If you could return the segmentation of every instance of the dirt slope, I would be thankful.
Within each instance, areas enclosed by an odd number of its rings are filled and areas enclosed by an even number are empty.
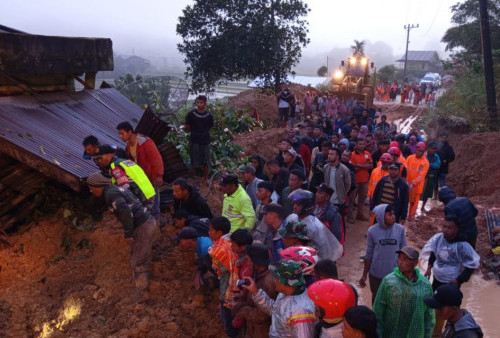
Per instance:
[[[278,117],[278,112],[276,98],[274,95],[268,95],[261,93],[261,89],[250,89],[242,92],[236,96],[229,98],[228,104],[232,107],[237,108],[243,108],[256,109],[263,121],[273,123]],[[303,103],[303,99],[305,96],[307,91],[310,91],[313,96],[317,92],[318,92],[316,88],[303,86],[298,84],[291,84],[289,87],[291,92],[294,94],[296,99],[300,99]]]
[[[89,232],[72,230],[62,222],[60,216],[40,224],[24,234],[10,237],[14,247],[0,251],[0,262],[2,269],[0,276],[0,337],[50,336],[56,337],[79,336],[151,337],[155,336],[200,337],[219,337],[223,331],[217,318],[218,310],[216,296],[207,302],[207,307],[192,313],[181,308],[180,303],[188,303],[194,294],[193,281],[195,269],[192,264],[194,257],[193,252],[183,252],[173,246],[167,235],[159,235],[153,251],[154,263],[153,267],[154,279],[151,283],[149,299],[138,300],[133,294],[132,274],[129,262],[128,246],[123,239],[122,228],[113,215],[107,213],[102,221],[98,222],[95,229]],[[67,255],[61,244],[65,236],[69,239],[70,250]],[[77,244],[84,238],[90,247],[77,248]]]

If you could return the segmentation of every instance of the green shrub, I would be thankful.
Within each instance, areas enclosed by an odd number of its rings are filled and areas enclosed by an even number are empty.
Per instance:
[[[489,120],[486,105],[486,93],[484,75],[482,71],[477,72],[472,70],[468,70],[456,76],[455,80],[449,88],[437,101],[436,105],[437,109],[430,111],[428,115],[433,114],[438,117],[442,117],[446,118],[457,117],[464,119],[469,123],[473,131],[481,132],[486,131],[491,129],[491,121]],[[499,98],[500,91],[499,82],[500,70],[497,65],[495,70],[497,99]]]

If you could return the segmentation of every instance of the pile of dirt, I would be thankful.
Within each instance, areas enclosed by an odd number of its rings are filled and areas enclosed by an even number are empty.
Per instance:
[[[274,125],[274,123],[278,118],[278,111],[276,97],[272,94],[263,93],[261,89],[257,88],[243,91],[236,96],[229,98],[228,103],[230,107],[241,109],[248,109],[252,110],[255,109],[259,114],[261,119],[268,125]],[[311,95],[315,95],[318,91],[316,88],[292,83],[289,87],[291,92],[294,94],[296,99],[300,99],[302,103],[307,91],[311,91]]]
[[[10,236],[12,247],[0,251],[0,263],[2,267],[0,275],[0,336],[18,337],[33,336],[46,337],[51,336],[144,336],[219,337],[224,331],[217,317],[219,307],[218,293],[214,292],[204,308],[193,310],[184,310],[179,304],[190,302],[195,293],[193,282],[195,271],[193,252],[187,252],[175,247],[170,239],[175,234],[171,226],[163,233],[158,232],[153,251],[153,277],[148,298],[135,298],[131,267],[129,263],[129,249],[123,238],[123,228],[113,215],[106,213],[103,220],[96,223],[95,228],[88,232],[78,231],[63,223],[61,214],[34,227],[27,233]]]
[[[450,164],[450,173],[447,178],[448,183],[459,196],[487,196],[500,194],[500,185],[497,184],[500,180],[500,157],[495,157],[495,149],[498,149],[500,142],[500,133],[496,132],[488,133],[477,133],[466,135],[451,135],[450,142],[454,148],[456,156],[455,161]]]
[[[277,146],[279,141],[285,137],[287,131],[283,128],[271,128],[273,129],[261,130],[257,130],[251,133],[237,135],[234,141],[243,148],[246,156],[250,156],[256,154],[258,154],[267,160],[273,158],[277,155],[278,150]]]

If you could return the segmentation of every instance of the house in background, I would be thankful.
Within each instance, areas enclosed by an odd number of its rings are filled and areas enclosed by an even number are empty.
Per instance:
[[[424,74],[428,72],[435,72],[440,73],[442,70],[442,66],[441,61],[437,52],[435,51],[408,51],[407,64],[407,70],[410,71],[410,70],[422,72]],[[401,58],[395,61],[400,63],[400,67],[404,69],[405,55],[403,54]]]

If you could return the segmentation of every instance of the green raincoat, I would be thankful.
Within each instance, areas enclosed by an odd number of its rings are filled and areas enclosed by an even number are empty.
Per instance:
[[[413,338],[428,337],[430,338],[435,324],[435,317],[434,310],[427,307],[422,299],[428,297],[432,297],[433,293],[432,287],[428,279],[421,275],[419,269],[415,267],[416,277],[416,282],[409,281],[400,271],[397,266],[393,272],[386,276],[382,281],[377,293],[373,307],[378,323],[377,327],[379,335],[383,338],[392,337],[396,338],[409,337]]]

